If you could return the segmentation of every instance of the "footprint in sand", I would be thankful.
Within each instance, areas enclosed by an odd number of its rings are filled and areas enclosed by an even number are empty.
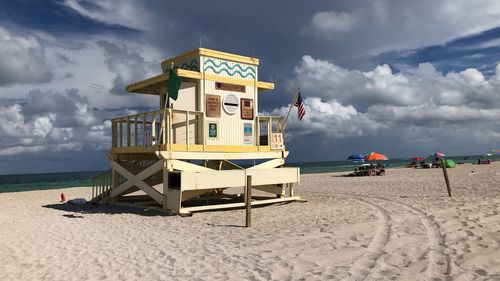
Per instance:
[[[464,230],[464,232],[465,232],[467,236],[471,237],[475,235],[474,234],[472,231],[468,230]]]

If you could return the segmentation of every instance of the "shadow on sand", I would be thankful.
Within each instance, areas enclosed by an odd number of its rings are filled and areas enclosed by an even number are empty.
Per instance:
[[[66,212],[71,212],[74,214],[62,214],[62,216],[70,218],[82,218],[84,213],[85,214],[131,214],[143,216],[175,216],[175,213],[170,213],[160,210],[153,208],[145,208],[129,206],[111,205],[101,205],[88,203],[80,205],[73,204],[67,203],[61,203],[59,204],[52,204],[41,206],[45,208],[49,208]]]

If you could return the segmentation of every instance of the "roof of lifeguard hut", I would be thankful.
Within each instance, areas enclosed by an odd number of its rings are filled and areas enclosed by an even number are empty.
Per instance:
[[[164,73],[147,79],[130,84],[126,86],[126,91],[136,93],[159,95],[161,90],[166,87],[166,82],[169,76],[167,70],[174,64],[176,73],[184,81],[209,80],[249,86],[257,86],[259,92],[274,89],[274,83],[270,82],[257,81],[256,84],[254,79],[233,78],[220,76],[213,74],[205,74],[199,70],[199,61],[195,59],[202,56],[255,66],[256,68],[259,64],[259,59],[209,49],[203,48],[198,48],[166,60],[161,63]]]
[[[169,68],[172,63],[176,64],[181,62],[186,59],[193,57],[202,56],[211,57],[221,59],[258,66],[259,64],[259,59],[257,58],[250,57],[228,53],[209,49],[203,48],[198,48],[193,50],[192,50],[177,56],[170,58],[166,60],[161,63],[162,69],[165,70]]]

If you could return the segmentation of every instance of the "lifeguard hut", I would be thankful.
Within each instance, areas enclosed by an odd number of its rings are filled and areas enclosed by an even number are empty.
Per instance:
[[[112,147],[108,157],[111,162],[111,170],[96,177],[93,182],[93,200],[103,203],[130,203],[138,205],[154,204],[181,214],[214,209],[244,207],[242,194],[227,191],[245,187],[247,175],[252,176],[252,187],[262,192],[263,196],[253,196],[251,204],[256,205],[301,200],[299,196],[294,196],[293,185],[300,180],[299,167],[283,167],[288,153],[283,142],[284,117],[280,116],[258,116],[258,99],[261,92],[274,89],[274,83],[258,81],[258,59],[203,48],[199,48],[161,62],[162,74],[126,86],[127,92],[157,96],[160,109],[112,119]],[[169,79],[181,79],[177,100],[168,99],[167,86]]]

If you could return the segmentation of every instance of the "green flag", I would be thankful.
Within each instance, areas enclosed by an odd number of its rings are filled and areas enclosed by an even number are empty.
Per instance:
[[[169,77],[167,83],[167,88],[168,96],[174,100],[177,100],[178,96],[178,92],[180,88],[181,82],[180,78],[178,76],[173,68],[172,67],[169,71]]]

